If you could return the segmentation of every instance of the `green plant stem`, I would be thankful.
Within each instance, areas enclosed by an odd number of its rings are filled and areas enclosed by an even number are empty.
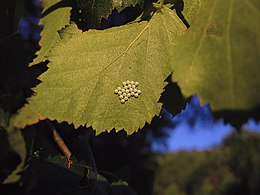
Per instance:
[[[51,130],[53,134],[53,137],[58,146],[62,153],[66,156],[68,163],[68,167],[69,169],[72,163],[71,158],[71,153],[67,146],[61,137],[58,132],[55,128],[51,123],[51,122],[47,120],[48,121],[46,121]]]

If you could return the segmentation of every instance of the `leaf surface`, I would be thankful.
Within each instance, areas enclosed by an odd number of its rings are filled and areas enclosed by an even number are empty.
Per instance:
[[[183,94],[188,97],[194,94],[198,95],[202,104],[210,103],[212,109],[217,110],[228,109],[232,110],[237,109],[247,109],[252,108],[260,103],[260,79],[259,81],[260,61],[260,4],[258,0],[228,0],[224,2],[219,0],[208,1],[203,0],[201,11],[188,32],[187,31],[172,49],[172,65],[174,72],[172,79],[177,82],[181,89]]]
[[[183,14],[186,19],[190,24],[192,27],[193,25],[193,23],[197,17],[197,15],[201,8],[201,0],[188,0],[190,1],[185,1],[184,6]]]
[[[15,117],[15,125],[21,127],[35,123],[42,119],[48,118],[52,120],[65,121],[72,123],[77,127],[81,125],[92,126],[98,134],[106,130],[111,131],[114,127],[117,131],[124,129],[130,134],[143,127],[146,122],[150,123],[153,117],[161,112],[158,106],[158,101],[166,83],[164,81],[171,72],[171,69],[168,62],[169,58],[168,51],[169,47],[185,28],[185,27],[173,11],[165,7],[162,10],[155,13],[149,22],[135,23],[123,26],[111,28],[103,31],[97,30],[92,30],[83,33],[73,24],[66,28],[61,35],[63,38],[59,45],[51,52],[50,59],[49,70],[39,77],[43,82],[35,88],[35,95],[29,99],[29,103],[19,111],[19,115]],[[131,97],[124,105],[120,102],[119,97],[113,92],[118,86],[122,87],[122,81],[132,80],[140,83],[138,87],[142,92],[138,98]]]
[[[60,30],[69,24],[70,18],[70,12],[71,8],[69,7],[60,7],[58,6],[61,1],[62,3],[62,0],[42,0],[42,3],[43,9],[42,13],[45,13],[53,8],[53,10],[49,13],[48,14],[43,16],[40,20],[40,25],[43,25],[43,29],[40,34],[41,36],[40,45],[40,49],[36,54],[37,56],[29,66],[31,66],[37,64],[46,60],[46,57],[52,48],[60,39],[58,32],[56,32]]]

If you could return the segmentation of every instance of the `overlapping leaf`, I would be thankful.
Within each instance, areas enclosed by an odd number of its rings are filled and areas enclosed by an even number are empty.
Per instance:
[[[97,28],[101,22],[102,17],[103,18],[107,18],[111,13],[113,9],[113,4],[112,0],[76,0],[78,9],[79,9],[83,19],[87,24],[90,28]]]
[[[130,134],[142,127],[147,121],[149,124],[153,117],[159,114],[158,101],[165,85],[164,81],[171,72],[168,62],[168,49],[185,28],[173,11],[165,7],[153,15],[152,19],[148,22],[135,23],[119,27],[116,27],[101,31],[97,30],[92,30],[83,33],[73,24],[66,28],[61,35],[63,38],[59,45],[51,52],[50,59],[49,70],[39,77],[43,82],[35,88],[35,95],[29,99],[29,104],[20,110],[18,116],[15,117],[15,125],[21,127],[35,123],[42,119],[48,118],[52,120],[65,121],[72,123],[77,127],[81,125],[92,126],[98,133],[115,128],[117,130],[125,129]],[[121,103],[117,95],[114,94],[115,87],[122,86],[122,82],[128,80],[139,81],[139,88],[143,93],[137,98],[132,98],[124,104]]]
[[[40,25],[43,25],[43,29],[41,32],[40,49],[36,54],[37,54],[37,56],[30,65],[31,66],[39,63],[46,60],[46,56],[47,56],[50,50],[60,39],[59,35],[57,31],[60,30],[69,24],[70,18],[70,12],[71,8],[69,7],[61,7],[57,6],[63,0],[42,0],[42,3],[43,9],[42,13],[46,13],[46,15],[43,16],[40,20]],[[49,12],[47,13],[45,12],[48,10]]]
[[[260,103],[260,82],[259,78],[260,66],[260,22],[260,4],[258,0],[229,0],[225,1],[215,0],[212,1],[202,0],[202,9],[196,20],[189,31],[185,33],[172,50],[172,64],[174,71],[173,80],[177,82],[185,96],[198,95],[202,103],[210,103],[212,110],[231,109],[248,109],[253,107]]]
[[[190,1],[185,1],[184,7],[183,14],[188,22],[189,22],[192,27],[193,25],[194,20],[197,18],[197,15],[201,8],[201,0],[188,0]]]
[[[7,129],[6,129],[8,134],[9,144],[12,150],[18,154],[19,154],[20,160],[20,161],[16,168],[12,172],[4,181],[3,183],[6,184],[11,183],[18,182],[21,176],[21,172],[24,168],[24,166],[26,155],[26,147],[23,135],[22,136],[21,130],[14,127],[12,126],[14,125],[9,125]]]
[[[165,4],[171,4],[175,7],[176,5],[181,3],[183,6],[183,14],[187,21],[191,24],[192,24],[194,20],[195,20],[198,13],[201,7],[201,0],[191,0],[187,1],[181,0],[164,0]]]
[[[127,7],[128,7],[132,5],[132,6],[136,6],[137,4],[142,5],[143,5],[144,1],[145,0],[113,0],[113,4],[114,6],[118,11],[119,12],[120,12]]]

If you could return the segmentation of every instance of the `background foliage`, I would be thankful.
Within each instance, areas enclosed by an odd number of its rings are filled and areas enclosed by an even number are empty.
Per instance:
[[[155,194],[166,195],[178,194],[182,195],[189,194],[250,194],[257,194],[260,190],[258,185],[260,177],[259,172],[259,138],[260,140],[259,134],[245,131],[242,136],[235,133],[235,132],[225,139],[221,147],[220,148],[201,152],[195,151],[187,152],[183,151],[171,154],[157,155],[157,159],[159,164],[156,174],[155,185]]]

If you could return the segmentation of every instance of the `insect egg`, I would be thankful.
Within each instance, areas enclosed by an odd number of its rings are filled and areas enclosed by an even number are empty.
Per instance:
[[[114,91],[114,93],[118,95],[121,102],[123,104],[127,101],[133,97],[138,98],[141,93],[141,90],[138,89],[139,83],[131,80],[127,80],[122,82],[122,86],[121,87],[117,87]]]

